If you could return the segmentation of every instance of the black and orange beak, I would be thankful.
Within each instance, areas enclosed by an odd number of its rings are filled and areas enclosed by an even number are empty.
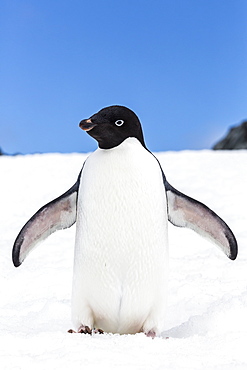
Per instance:
[[[85,131],[89,131],[95,127],[97,125],[90,120],[92,119],[84,119],[86,120],[82,120],[79,124],[79,127]]]

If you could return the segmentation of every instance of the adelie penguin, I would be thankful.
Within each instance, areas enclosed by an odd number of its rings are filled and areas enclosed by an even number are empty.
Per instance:
[[[72,318],[77,332],[90,333],[95,329],[111,333],[130,334],[142,332],[151,337],[159,335],[164,327],[168,272],[168,245],[167,234],[168,220],[175,226],[189,228],[216,244],[233,261],[237,255],[237,242],[232,232],[223,220],[205,205],[183,194],[169,184],[157,159],[146,147],[140,122],[135,113],[124,106],[111,106],[101,110],[87,119],[81,121],[79,126],[98,142],[98,149],[87,158],[76,182],[69,190],[37,211],[25,225],[18,235],[13,248],[13,264],[19,266],[36,244],[57,230],[68,228],[76,222],[76,232],[72,302]]]

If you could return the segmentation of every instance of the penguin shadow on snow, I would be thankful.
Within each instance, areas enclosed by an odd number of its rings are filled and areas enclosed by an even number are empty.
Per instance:
[[[191,337],[195,335],[203,336],[207,333],[210,327],[210,319],[205,317],[205,315],[201,314],[203,315],[197,315],[190,317],[187,321],[180,324],[164,332],[160,335],[164,338],[176,338],[181,339]]]
[[[247,291],[243,291],[242,293],[233,294],[224,294],[209,305],[203,313],[191,316],[185,321],[163,332],[161,336],[164,337],[178,338],[182,339],[194,336],[206,336],[208,333],[227,334],[230,330],[234,330],[238,329],[241,333],[244,329],[246,318]],[[191,312],[191,307],[187,310]],[[186,306],[184,306],[185,312],[186,310]]]

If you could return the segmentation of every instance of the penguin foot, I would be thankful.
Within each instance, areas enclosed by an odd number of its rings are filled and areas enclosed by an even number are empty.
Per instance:
[[[153,330],[149,330],[151,331],[145,332],[145,334],[147,337],[151,337],[153,340],[156,336],[156,332]]]
[[[84,334],[88,334],[92,335],[92,329],[88,326],[81,325],[78,330],[78,333]]]
[[[84,334],[88,334],[92,335],[92,329],[91,329],[87,326],[81,325],[83,326],[80,326],[77,332],[72,329],[70,329],[69,328],[68,333],[77,333]]]
[[[72,329],[68,330],[68,333],[72,333],[89,334],[89,335],[96,334],[104,334],[104,331],[101,329],[93,329],[95,330],[90,329],[90,327],[82,325],[81,325],[78,330],[77,332]]]

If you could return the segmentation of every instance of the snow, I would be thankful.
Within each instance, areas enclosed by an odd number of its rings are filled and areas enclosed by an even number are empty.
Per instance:
[[[247,216],[246,212],[247,200],[246,194],[247,184],[247,151],[191,151],[156,153],[169,182],[181,191],[205,203],[222,217],[234,232],[239,244],[239,255],[236,261],[231,261],[216,247],[189,230],[169,226],[170,254],[170,270],[168,303],[166,323],[162,336],[153,340],[143,334],[127,335],[96,334],[92,336],[66,333],[71,327],[70,305],[75,227],[55,233],[33,251],[17,270],[12,264],[11,257],[12,245],[21,227],[38,208],[67,190],[75,181],[86,156],[82,154],[49,154],[8,157],[0,157],[1,188],[0,199],[1,208],[0,217],[1,232],[0,245],[0,363],[2,369],[83,369],[95,369],[99,367],[105,369],[190,369],[241,370],[247,368],[247,353],[246,349],[247,335]]]

